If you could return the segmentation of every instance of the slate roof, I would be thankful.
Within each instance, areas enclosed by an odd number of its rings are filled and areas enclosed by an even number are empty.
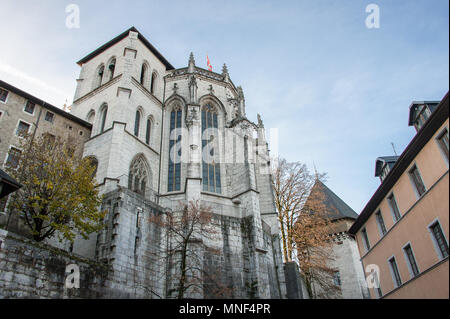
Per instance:
[[[89,54],[76,63],[81,66],[83,64],[87,62],[110,47],[127,37],[130,31],[137,32],[138,34],[138,38],[166,67],[167,70],[171,70],[175,68],[164,58],[164,57],[134,26],[133,26],[128,29],[122,33],[100,47],[93,51]]]
[[[312,187],[310,195],[305,205],[308,205],[308,201],[313,197],[318,198],[314,196],[319,192],[322,193],[323,197],[321,195],[320,197],[324,204],[326,208],[326,216],[332,220],[342,219],[344,218],[357,219],[359,215],[338,196],[323,183],[317,179],[313,187]]]
[[[1,169],[0,170],[0,181],[3,185],[2,190],[1,188],[0,198],[2,198],[6,196],[10,193],[16,190],[22,186],[13,178]]]

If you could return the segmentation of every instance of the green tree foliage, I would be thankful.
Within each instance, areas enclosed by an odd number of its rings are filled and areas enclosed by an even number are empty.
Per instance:
[[[91,233],[98,231],[103,227],[102,222],[106,212],[102,212],[98,209],[102,200],[98,193],[94,180],[96,168],[89,159],[82,159],[75,155],[75,145],[61,139],[46,135],[37,137],[25,136],[22,143],[20,154],[14,153],[15,158],[6,167],[9,174],[22,184],[22,188],[12,194],[9,206],[9,214],[22,214],[31,234],[37,242],[56,235],[59,241],[67,240],[73,241],[76,235],[80,234],[86,240]]]

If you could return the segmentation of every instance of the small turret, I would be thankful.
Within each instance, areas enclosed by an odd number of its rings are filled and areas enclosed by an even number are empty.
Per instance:
[[[193,53],[191,51],[188,64],[188,72],[190,73],[194,73],[195,66],[195,62]]]
[[[229,75],[227,67],[225,63],[224,64],[222,70],[222,76],[224,77],[224,81],[227,82],[229,82]]]

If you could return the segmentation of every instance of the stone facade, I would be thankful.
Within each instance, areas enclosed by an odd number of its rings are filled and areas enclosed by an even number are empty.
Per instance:
[[[75,154],[81,158],[84,150],[83,147],[85,141],[90,138],[92,125],[87,122],[80,119],[65,111],[35,97],[15,87],[10,84],[0,80],[0,89],[7,93],[5,101],[0,101],[0,167],[4,167],[8,159],[10,149],[21,149],[21,143],[23,139],[20,135],[19,125],[25,125],[23,127],[28,127],[26,133],[36,136],[44,134],[50,134],[75,144]],[[4,226],[8,218],[6,212],[8,197],[0,199],[0,226]],[[12,216],[12,218],[9,222],[9,229],[21,233],[21,225],[16,216]],[[61,245],[53,240],[54,245]]]
[[[91,136],[85,143],[83,156],[95,157],[98,162],[96,179],[105,198],[102,206],[110,212],[106,218],[107,228],[99,234],[93,234],[89,240],[78,239],[73,246],[73,253],[110,263],[114,271],[119,272],[135,296],[143,295],[146,289],[150,289],[160,296],[167,297],[167,278],[163,272],[170,273],[170,269],[155,267],[153,250],[164,245],[164,231],[150,225],[147,216],[176,209],[181,204],[196,200],[212,208],[214,224],[221,236],[205,244],[220,251],[218,259],[204,255],[205,267],[211,265],[221,269],[224,283],[233,289],[232,297],[247,298],[285,298],[286,294],[276,211],[270,181],[268,151],[262,119],[256,124],[245,117],[245,99],[242,89],[233,85],[225,65],[221,74],[198,68],[191,53],[187,68],[174,69],[135,28],[131,28],[79,62],[81,69],[72,109],[73,114],[93,124]],[[215,115],[215,143],[213,147],[215,158],[213,175],[207,173],[210,183],[205,185],[203,150],[213,139],[203,134],[202,114],[209,107]],[[179,169],[174,165],[170,156],[177,147],[181,147]],[[181,122],[179,126],[181,139],[174,138],[171,128],[180,117]],[[204,298],[212,297],[205,292],[188,296]]]

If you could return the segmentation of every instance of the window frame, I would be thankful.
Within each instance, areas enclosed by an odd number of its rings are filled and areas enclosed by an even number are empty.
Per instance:
[[[394,224],[398,222],[402,217],[402,215],[398,206],[398,205],[394,192],[391,192],[387,197],[388,206],[389,206],[393,220]],[[396,213],[396,211],[399,215],[397,219]],[[391,203],[395,203],[395,207],[394,209],[394,205]]]
[[[370,240],[369,240],[367,231],[366,227],[363,227],[361,230],[361,235],[364,247],[365,247],[367,253],[371,248],[370,244]],[[365,237],[364,235],[365,233]]]
[[[441,153],[443,157],[446,162],[447,166],[449,165],[449,150],[450,146],[448,142],[447,145],[447,150],[444,150],[443,143],[442,144],[441,140],[446,134],[447,136],[447,143],[449,139],[449,131],[448,127],[444,127],[435,138],[435,140]]]
[[[387,259],[388,264],[391,274],[392,279],[394,284],[394,288],[396,288],[400,287],[403,283],[397,261],[394,254]],[[396,269],[396,272],[394,269],[392,265],[392,260],[394,261]],[[398,278],[397,279],[396,273],[398,274]]]
[[[10,91],[0,87],[0,89],[8,93],[6,93],[6,97],[5,101],[2,101],[0,98],[0,103],[6,104],[8,102],[9,94],[10,96]]]
[[[10,145],[8,148],[8,152],[7,150],[6,155],[3,163],[3,167],[6,167],[10,153],[11,148],[13,148],[19,150],[20,152],[24,152],[22,151],[24,150],[14,145]],[[15,168],[14,166],[13,168]]]
[[[408,172],[409,178],[413,186],[414,191],[416,195],[417,199],[419,199],[424,195],[426,194],[427,190],[426,186],[423,180],[422,176],[418,167],[416,163],[413,163],[409,169],[408,168]],[[414,170],[416,170],[419,178],[424,190],[422,194],[420,194],[419,189],[416,183],[415,175],[413,173]]]
[[[440,221],[438,217],[436,217],[432,222],[427,225],[427,229],[431,237],[433,244],[434,247],[438,256],[439,260],[440,261],[448,257],[450,255],[448,255],[444,257],[436,238],[434,233],[432,229],[433,226],[437,224],[439,225],[442,235],[447,246],[447,250],[449,247],[449,243],[448,239],[445,234],[444,230]]]
[[[25,137],[20,135],[19,136],[18,131],[20,123],[20,122],[24,123],[28,125],[28,129],[26,133],[27,134],[29,134],[32,126],[32,124],[28,122],[23,120],[24,119],[19,118],[15,129],[15,135],[18,137],[22,139]]]
[[[378,209],[376,213],[375,212],[375,217],[379,231],[381,239],[382,238],[386,235],[387,231],[386,225],[385,225],[383,216],[381,210],[382,209]],[[380,217],[382,222],[382,225],[381,225],[378,217]],[[384,233],[383,230],[383,226],[384,228]]]
[[[55,117],[55,113],[51,112],[52,111],[47,110],[45,116],[44,115],[44,120],[52,124],[54,123]],[[50,114],[52,114],[51,121],[47,119],[47,115]]]
[[[404,246],[403,244],[402,249],[406,262],[410,275],[410,279],[417,277],[421,272],[413,249],[410,241],[408,241]],[[412,255],[414,259],[414,263],[415,263],[417,270],[417,274],[415,274],[411,263],[408,255],[406,251],[406,249],[408,246],[410,247]]]
[[[35,114],[36,107],[36,103],[35,103],[30,100],[26,100],[23,110],[24,113],[30,116],[34,116]],[[28,103],[32,103],[34,105],[33,110],[32,114],[27,111],[26,110]]]

